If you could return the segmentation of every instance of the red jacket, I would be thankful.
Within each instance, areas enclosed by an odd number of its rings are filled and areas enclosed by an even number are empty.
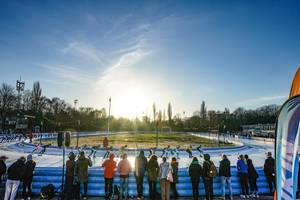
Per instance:
[[[102,163],[102,167],[104,167],[104,177],[107,178],[113,178],[115,173],[116,163],[114,160],[114,154],[110,154],[110,155],[109,159],[105,160],[103,164]]]

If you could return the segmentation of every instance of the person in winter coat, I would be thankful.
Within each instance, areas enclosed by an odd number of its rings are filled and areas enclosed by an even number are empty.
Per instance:
[[[226,200],[225,199],[225,185],[227,184],[229,192],[230,199],[232,200],[233,198],[232,194],[231,177],[231,166],[230,162],[227,157],[226,155],[222,155],[222,160],[220,161],[219,170],[219,175],[221,179],[222,185],[222,199]]]
[[[159,175],[161,191],[161,199],[164,200],[169,200],[170,198],[170,183],[167,179],[167,177],[171,169],[170,165],[167,161],[166,157],[162,157],[163,161],[160,165],[159,171]]]
[[[92,165],[92,161],[88,158],[85,157],[85,155],[84,151],[81,151],[78,160],[76,161],[75,168],[75,173],[77,180],[78,187],[80,187],[81,182],[82,183],[84,187],[84,192],[83,199],[85,199],[87,198],[88,180],[88,167],[91,167]]]
[[[259,198],[258,191],[257,182],[257,178],[259,177],[257,172],[255,168],[251,159],[249,159],[248,155],[245,155],[246,163],[247,161],[248,171],[248,178],[250,186],[250,189],[252,193],[251,196],[255,198]]]
[[[115,156],[112,152],[111,154],[110,152],[109,159],[105,160],[102,166],[104,169],[105,188],[105,197],[106,199],[110,199],[112,195],[113,191],[113,182],[115,173],[116,163],[114,160]]]
[[[25,199],[30,200],[32,195],[32,183],[35,167],[36,165],[35,161],[32,160],[32,156],[30,153],[27,157],[27,162],[25,163],[25,167],[23,179],[23,188],[22,195],[23,199]]]
[[[237,171],[240,178],[240,183],[242,191],[242,194],[240,196],[242,199],[249,198],[249,194],[248,179],[248,166],[246,160],[245,160],[243,155],[241,155],[238,157],[237,166]]]
[[[131,167],[129,161],[127,159],[127,155],[125,152],[122,156],[122,160],[118,163],[118,170],[120,177],[120,194],[121,200],[125,197],[125,200],[129,199],[128,198],[128,188],[129,178],[129,174],[131,171]]]
[[[104,137],[103,142],[103,148],[106,149],[107,149],[109,145],[108,138],[106,137]]]
[[[204,154],[203,171],[203,177],[205,189],[206,200],[212,200],[213,198],[213,178],[211,174],[212,174],[211,170],[214,165],[214,164],[210,159],[210,155],[208,154]]]
[[[149,162],[147,164],[148,181],[149,183],[149,198],[153,200],[156,199],[156,184],[158,176],[159,170],[159,166],[157,161],[157,157],[156,155],[152,155],[150,158]]]
[[[144,176],[146,171],[147,163],[147,159],[144,155],[144,151],[140,151],[140,152],[139,156],[136,157],[135,162],[135,174],[137,189],[137,199],[143,198],[143,184]]]
[[[69,155],[69,160],[67,160],[66,165],[66,179],[65,183],[66,193],[66,198],[67,200],[72,199],[73,193],[72,195],[73,181],[74,183],[75,167],[76,163],[75,161],[76,155],[72,152],[70,152]]]
[[[8,158],[9,157],[3,156],[1,156],[0,159],[0,184],[2,183],[3,177],[6,172],[7,168],[6,163],[5,163]]]
[[[269,152],[267,154],[267,159],[265,160],[264,167],[264,172],[267,179],[267,180],[269,187],[270,194],[273,194],[274,190],[275,188],[276,190],[275,173],[275,161],[273,157],[272,159],[272,154],[273,153]]]
[[[202,168],[198,161],[197,157],[193,157],[192,163],[190,164],[189,169],[189,174],[191,181],[192,185],[193,197],[194,200],[198,200],[199,194],[199,186],[200,178],[202,175]]]
[[[25,161],[26,161],[25,157],[21,157],[9,167],[7,171],[8,173],[8,178],[7,176],[5,195],[4,200],[15,200],[20,182],[23,178],[25,169]]]
[[[178,167],[179,165],[176,158],[174,157],[173,156],[171,162],[171,166],[172,172],[173,182],[170,183],[170,188],[173,194],[173,198],[177,199],[176,198],[178,197],[178,193],[177,190],[176,185],[178,182]]]

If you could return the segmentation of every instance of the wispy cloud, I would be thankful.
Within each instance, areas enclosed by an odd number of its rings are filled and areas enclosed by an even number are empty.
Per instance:
[[[271,96],[266,96],[254,98],[245,100],[238,102],[234,103],[238,106],[247,106],[258,105],[262,105],[267,103],[271,103],[275,101],[283,100],[287,98],[287,95],[275,95]]]

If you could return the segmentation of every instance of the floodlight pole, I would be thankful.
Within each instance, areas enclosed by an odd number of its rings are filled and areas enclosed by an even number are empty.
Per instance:
[[[111,105],[111,96],[109,99],[109,109],[108,122],[107,133],[107,137],[109,135],[110,127],[110,119]]]

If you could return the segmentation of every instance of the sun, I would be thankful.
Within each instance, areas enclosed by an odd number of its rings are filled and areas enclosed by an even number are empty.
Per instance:
[[[123,117],[131,118],[140,117],[150,104],[149,99],[144,91],[139,88],[136,88],[132,89],[127,89],[124,91],[119,91],[121,92],[119,98],[117,98],[115,108],[116,114]]]

